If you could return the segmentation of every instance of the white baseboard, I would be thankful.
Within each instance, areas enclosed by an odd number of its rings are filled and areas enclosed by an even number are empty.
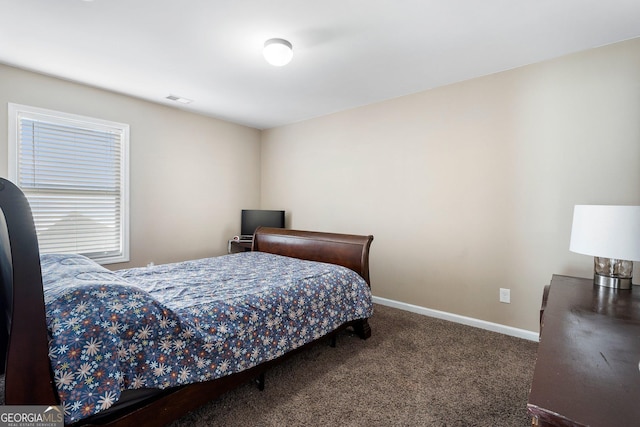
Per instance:
[[[532,341],[539,342],[539,333],[490,322],[437,310],[430,309],[423,307],[388,299],[374,296],[372,301],[378,304],[395,308],[431,317],[437,318],[454,322],[491,331]]]

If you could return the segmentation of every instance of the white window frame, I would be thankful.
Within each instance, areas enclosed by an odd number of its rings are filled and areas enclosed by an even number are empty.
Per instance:
[[[129,125],[115,122],[35,107],[11,103],[8,103],[8,176],[10,180],[20,187],[19,176],[20,137],[20,119],[27,119],[41,120],[49,123],[86,129],[116,132],[120,134],[120,232],[119,238],[120,249],[118,254],[109,255],[85,254],[100,264],[109,264],[129,261],[129,204]],[[25,191],[28,199],[29,194]],[[39,235],[40,230],[36,230]]]

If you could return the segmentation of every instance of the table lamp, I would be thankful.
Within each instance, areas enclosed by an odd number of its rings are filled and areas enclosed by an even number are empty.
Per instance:
[[[640,261],[640,206],[575,205],[570,244],[570,251],[577,253],[594,256],[594,281],[596,285],[619,289],[632,289],[633,261]]]

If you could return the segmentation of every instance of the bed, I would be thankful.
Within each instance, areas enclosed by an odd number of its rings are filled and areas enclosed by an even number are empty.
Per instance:
[[[0,347],[0,366],[5,367],[5,403],[12,405],[64,405],[66,423],[77,425],[163,425],[240,385],[255,379],[262,388],[268,367],[323,338],[335,343],[335,334],[349,327],[364,340],[372,334],[367,319],[372,313],[369,272],[369,248],[374,237],[268,228],[256,229],[251,252],[168,265],[111,272],[85,258],[71,255],[40,255],[29,205],[21,191],[10,182],[0,178],[0,275],[2,279]],[[202,300],[210,287],[202,282],[202,277],[215,277],[227,285],[211,293],[213,302]],[[267,278],[278,281],[277,292],[267,286]],[[165,333],[151,331],[150,323],[166,329]],[[93,283],[76,283],[79,278]],[[141,371],[125,371],[141,366]],[[175,285],[177,277],[183,285]]]

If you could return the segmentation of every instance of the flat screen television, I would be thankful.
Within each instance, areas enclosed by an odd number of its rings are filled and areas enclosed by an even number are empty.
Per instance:
[[[242,210],[241,217],[241,236],[245,238],[252,238],[257,227],[262,226],[281,228],[285,227],[285,210]]]

